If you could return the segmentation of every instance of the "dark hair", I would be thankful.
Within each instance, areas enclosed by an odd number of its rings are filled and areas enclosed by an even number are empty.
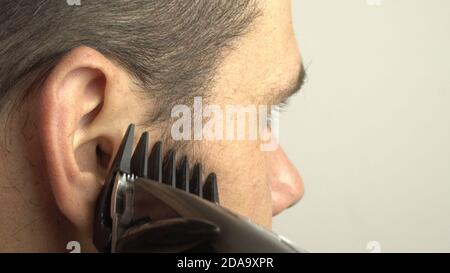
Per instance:
[[[13,98],[18,101],[22,101],[32,87],[42,81],[63,55],[73,48],[84,45],[95,49],[124,67],[134,78],[142,90],[151,90],[150,96],[158,101],[159,109],[152,117],[153,122],[161,118],[161,112],[166,110],[176,103],[184,103],[184,98],[196,95],[205,95],[205,91],[213,79],[214,72],[226,49],[232,47],[234,40],[244,34],[260,12],[254,0],[123,0],[119,1],[103,0],[81,0],[81,6],[70,6],[66,0],[45,0],[35,1],[13,0],[0,0],[0,96],[1,108],[11,99],[5,100],[7,94],[14,93]]]

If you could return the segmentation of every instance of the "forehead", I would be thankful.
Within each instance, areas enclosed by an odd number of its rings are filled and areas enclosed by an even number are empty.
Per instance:
[[[239,39],[231,52],[227,53],[216,75],[216,85],[217,97],[230,101],[238,101],[242,104],[262,103],[268,103],[271,97],[276,97],[280,91],[286,89],[298,76],[300,72],[301,60],[292,25],[290,1],[280,0],[260,1],[262,14],[255,22],[247,34]]]

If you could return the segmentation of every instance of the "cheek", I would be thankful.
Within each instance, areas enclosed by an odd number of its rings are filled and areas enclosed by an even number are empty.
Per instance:
[[[209,144],[208,154],[213,155],[217,155],[207,160],[209,169],[217,173],[218,179],[220,203],[233,211],[250,219],[251,221],[269,228],[271,227],[272,211],[270,188],[265,175],[264,166],[264,157],[255,144],[243,141],[234,141],[215,146]],[[214,151],[214,153],[209,152]]]

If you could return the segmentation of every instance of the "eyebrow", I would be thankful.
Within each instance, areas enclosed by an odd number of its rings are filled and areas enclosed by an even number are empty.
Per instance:
[[[284,88],[280,90],[278,95],[275,99],[275,102],[279,102],[277,104],[283,105],[287,104],[289,98],[298,93],[301,89],[305,82],[306,82],[307,76],[304,66],[301,63],[300,70],[300,71],[295,78],[289,85],[287,88]]]

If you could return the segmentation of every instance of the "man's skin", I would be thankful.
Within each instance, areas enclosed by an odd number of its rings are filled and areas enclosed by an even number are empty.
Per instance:
[[[0,165],[0,251],[18,251],[45,252],[64,251],[68,241],[81,241],[81,251],[95,251],[91,241],[95,203],[101,189],[110,159],[114,156],[129,123],[136,123],[136,141],[142,131],[150,131],[151,145],[162,137],[162,132],[157,128],[141,125],[148,111],[158,103],[137,92],[130,75],[122,68],[94,49],[86,47],[77,47],[64,56],[38,89],[12,114],[2,113],[4,128],[1,132]],[[238,40],[234,49],[227,54],[215,76],[215,85],[210,91],[212,104],[221,105],[276,104],[290,95],[287,91],[297,84],[301,73],[302,65],[292,26],[290,1],[267,1],[261,1],[263,14],[257,19],[249,32]],[[189,156],[201,158],[205,174],[214,171],[218,176],[221,204],[261,225],[271,228],[272,217],[300,200],[304,192],[301,177],[280,147],[274,152],[261,152],[259,141],[203,141],[191,147]]]

